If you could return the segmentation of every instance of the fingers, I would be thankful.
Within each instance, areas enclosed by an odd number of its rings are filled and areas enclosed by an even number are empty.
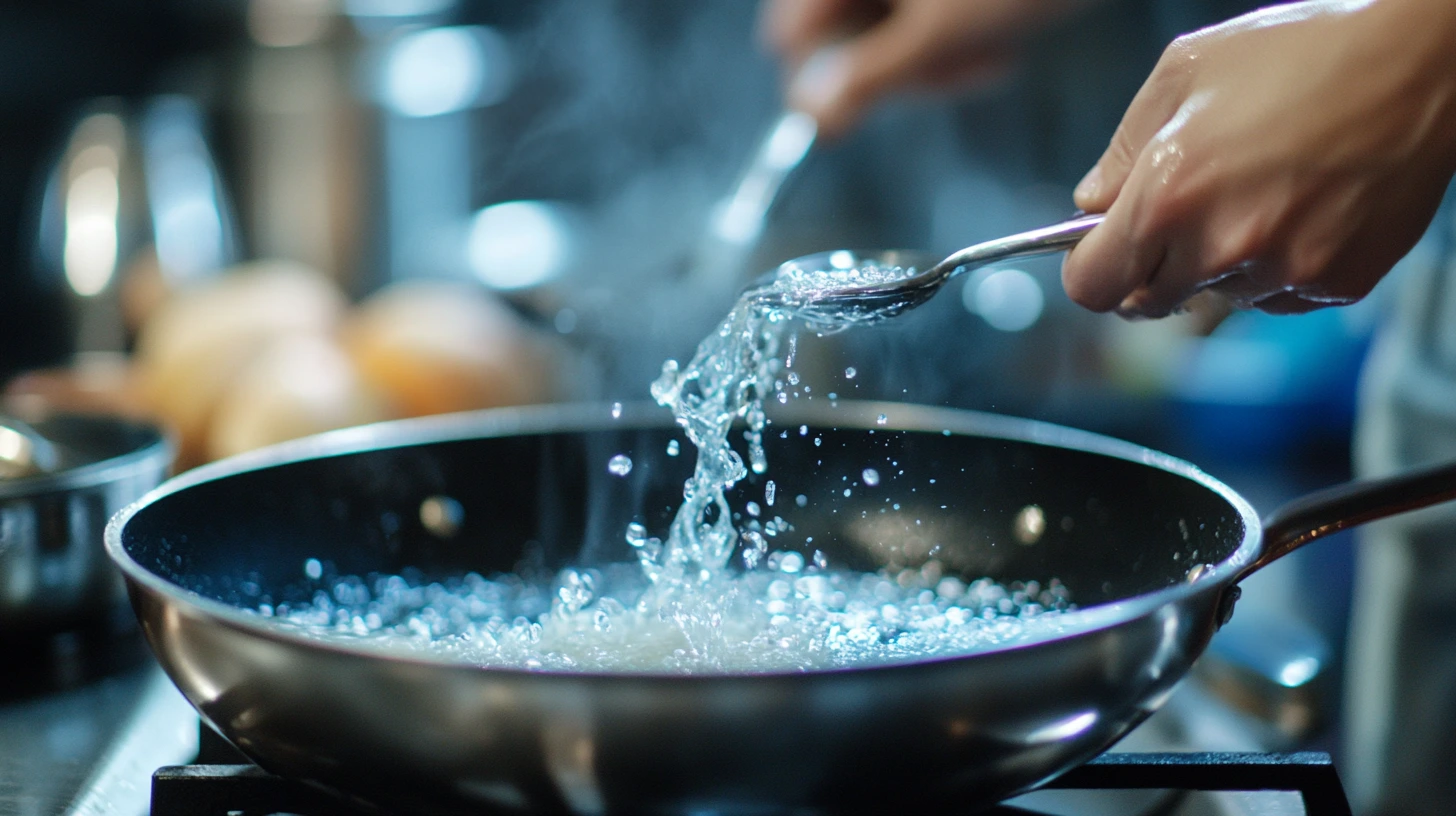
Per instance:
[[[1061,284],[1072,301],[1095,312],[1109,312],[1122,306],[1131,294],[1149,285],[1159,271],[1168,266],[1168,243],[1165,236],[1147,230],[1142,199],[1131,193],[1115,202],[1107,212],[1107,218],[1069,252],[1061,265]],[[1124,312],[1131,313],[1130,304]],[[1138,186],[1134,177],[1133,189]]]
[[[1125,318],[1160,318],[1181,310],[1184,304],[1200,291],[1200,282],[1196,273],[1204,267],[1199,263],[1200,250],[1196,241],[1191,241],[1185,236],[1169,235],[1163,242],[1163,249],[1158,262],[1150,271],[1138,271],[1145,276],[1143,282],[1126,295],[1116,306],[1116,313]]]
[[[801,59],[786,92],[789,106],[814,116],[822,134],[831,137],[848,131],[877,101],[892,92],[912,87],[937,88],[983,84],[1006,72],[1014,54],[1016,18],[998,4],[994,8],[975,2],[963,5],[935,2],[878,3],[871,0],[775,0],[766,13],[766,38],[793,62]]]
[[[914,84],[936,33],[926,17],[902,8],[862,34],[841,44],[821,49],[805,62],[789,86],[787,95],[790,106],[814,116],[824,134],[832,136],[845,132],[865,114],[866,110],[891,90]]]
[[[866,5],[860,0],[768,0],[762,7],[759,24],[760,36],[772,50],[781,55],[792,65],[799,65],[814,52],[843,33],[848,21],[861,13],[855,8]]]
[[[1169,47],[1130,105],[1103,155],[1074,190],[1074,201],[1079,208],[1091,212],[1106,212],[1117,198],[1133,168],[1148,144],[1170,121],[1184,104],[1194,57],[1184,40],[1178,40]]]
[[[915,87],[940,89],[983,85],[1004,74],[1012,63],[1021,39],[1050,20],[1070,13],[1081,4],[1073,0],[769,0],[762,16],[762,33],[768,44],[786,58],[794,74],[787,91],[789,106],[815,116],[822,134],[832,136],[845,132],[875,103],[893,91]]]
[[[1200,260],[1201,244],[1196,235],[1174,235],[1180,221],[1173,191],[1184,153],[1180,141],[1182,126],[1198,111],[1202,100],[1185,96],[1192,57],[1180,40],[1170,47],[1130,105],[1103,156],[1076,188],[1073,199],[1080,209],[1107,213],[1107,218],[1070,252],[1063,264],[1063,284],[1071,300],[1091,310],[1104,312],[1116,309],[1125,316],[1160,316],[1168,313],[1197,291],[1197,279],[1189,273]]]

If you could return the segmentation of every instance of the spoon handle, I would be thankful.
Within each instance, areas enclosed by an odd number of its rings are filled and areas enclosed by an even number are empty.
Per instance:
[[[1104,213],[1083,215],[1058,223],[980,243],[963,249],[941,263],[959,268],[971,268],[1006,259],[1059,252],[1075,246],[1086,234],[1103,221]]]
[[[54,470],[57,466],[58,456],[52,443],[25,423],[0,414],[0,480],[31,476]]]

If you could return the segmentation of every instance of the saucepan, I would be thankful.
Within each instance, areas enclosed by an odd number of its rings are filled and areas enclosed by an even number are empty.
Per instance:
[[[393,653],[307,633],[251,612],[261,599],[307,598],[335,575],[410,574],[423,582],[473,573],[547,576],[569,564],[632,561],[622,530],[632,521],[665,530],[692,465],[691,448],[660,409],[563,406],[502,410],[349,429],[217,463],[173,479],[112,519],[107,548],[125,574],[135,611],[161,664],[205,720],[265,769],[384,811],[433,813],[526,812],[625,813],[886,812],[914,805],[965,813],[1033,788],[1106,749],[1160,706],[1232,611],[1241,579],[1290,550],[1344,526],[1456,497],[1456,464],[1383,482],[1342,486],[1278,510],[1263,524],[1244,498],[1190,464],[1127,442],[1032,421],[924,406],[843,402],[777,413],[765,438],[769,469],[738,484],[735,508],[776,480],[777,512],[836,567],[858,570],[935,568],[966,579],[1062,581],[1075,604],[1052,634],[948,657],[849,669],[709,675],[580,673],[481,668],[422,653]],[[842,490],[871,461],[893,461],[904,476]],[[621,452],[636,464],[625,477],[604,465]]]
[[[85,624],[115,610],[125,614],[122,583],[102,551],[102,534],[108,518],[161,483],[171,459],[171,446],[159,430],[147,424],[107,416],[48,413],[24,422],[0,414],[0,533],[0,639],[11,639]]]

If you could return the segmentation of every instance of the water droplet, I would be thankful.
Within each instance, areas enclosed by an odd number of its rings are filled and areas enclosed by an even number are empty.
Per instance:
[[[829,392],[827,396],[831,400],[837,400],[838,397],[837,392]]]
[[[628,524],[625,535],[625,539],[627,543],[635,548],[640,548],[646,543],[647,537],[647,528],[642,524],[637,522],[633,522]]]
[[[853,367],[847,367],[844,372],[844,376],[848,379],[854,379],[857,374],[857,370]]]
[[[617,454],[610,459],[607,466],[608,471],[614,475],[621,477],[628,475],[631,472],[633,465],[631,458],[624,454]]]
[[[799,429],[799,436],[806,436],[809,430],[807,425],[801,425]]]
[[[828,565],[828,560],[826,555],[820,550],[816,549],[813,554],[812,559],[814,565],[820,569],[825,569]]]
[[[800,377],[797,372],[790,371],[787,376],[788,382],[792,385],[798,385],[800,382]]]
[[[803,494],[800,494],[795,497],[795,502],[797,506],[802,508],[807,506],[808,502],[807,496]]]
[[[782,404],[786,404],[788,400],[788,394],[785,392],[779,391],[776,396],[777,401]]]
[[[613,419],[617,419],[621,417],[623,405],[619,402],[614,402],[611,407],[611,415]]]
[[[881,413],[877,417],[875,422],[879,425],[884,425],[888,423],[888,418],[886,414]]]
[[[774,505],[776,492],[776,483],[772,480],[768,480],[765,486],[765,501],[767,505],[771,507]]]
[[[794,574],[798,573],[803,569],[804,563],[804,558],[799,552],[789,551],[782,554],[778,567],[778,571],[788,574]]]
[[[850,497],[852,494],[852,489],[846,487],[843,491],[843,497]]]
[[[760,516],[761,510],[760,506],[756,502],[750,501],[745,505],[745,509],[749,516],[756,518]]]
[[[822,438],[816,436],[813,441],[815,446],[818,447],[822,445]]]
[[[314,580],[321,579],[323,570],[321,562],[315,558],[309,558],[304,563],[304,572],[307,577]]]
[[[862,482],[867,486],[873,487],[879,485],[880,477],[876,470],[872,468],[865,468],[861,475]]]
[[[666,450],[667,455],[671,457],[675,457],[679,455],[680,451],[680,445],[677,439],[673,439],[668,442]]]

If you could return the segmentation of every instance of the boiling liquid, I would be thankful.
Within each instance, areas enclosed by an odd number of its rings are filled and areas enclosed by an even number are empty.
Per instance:
[[[1071,608],[1066,589],[1056,582],[1001,585],[984,578],[968,586],[956,578],[941,578],[935,561],[917,569],[869,574],[833,570],[822,552],[783,547],[771,552],[769,539],[786,544],[793,526],[778,515],[760,522],[757,502],[746,508],[752,520],[738,530],[725,494],[749,473],[768,470],[761,439],[767,425],[763,401],[784,388],[786,362],[778,355],[784,328],[793,318],[809,316],[817,331],[834,331],[865,321],[863,313],[826,311],[816,305],[816,293],[904,277],[905,269],[822,270],[784,269],[770,288],[773,298],[745,295],[684,367],[669,359],[650,391],[659,404],[669,408],[699,452],[693,475],[684,487],[682,504],[661,539],[636,522],[625,531],[641,568],[639,579],[608,588],[601,572],[571,569],[559,575],[552,595],[510,576],[491,580],[472,574],[452,583],[419,585],[398,576],[341,579],[303,605],[258,608],[260,614],[283,619],[321,637],[350,637],[391,649],[423,650],[485,666],[577,671],[731,673],[810,670],[958,655],[1056,631],[1059,611]],[[730,434],[739,420],[746,424],[748,463],[729,443]],[[606,466],[616,476],[630,473],[630,458],[618,454]],[[863,482],[875,487],[880,474],[866,467]],[[734,552],[740,552],[743,570],[729,568]],[[764,504],[773,506],[774,492],[768,487]]]
[[[1068,608],[1067,591],[1056,581],[1044,588],[1035,582],[1005,586],[983,579],[967,585],[954,578],[933,579],[934,567],[884,574],[824,570],[796,553],[799,572],[758,569],[682,585],[667,598],[595,593],[599,572],[569,570],[559,576],[554,594],[510,576],[489,580],[473,574],[446,583],[412,584],[399,576],[378,577],[368,584],[356,578],[340,579],[301,606],[259,607],[260,614],[285,620],[315,636],[331,640],[347,639],[391,651],[410,651],[449,657],[480,666],[566,671],[684,673],[742,673],[800,671],[946,657],[1057,632],[1058,610]]]

